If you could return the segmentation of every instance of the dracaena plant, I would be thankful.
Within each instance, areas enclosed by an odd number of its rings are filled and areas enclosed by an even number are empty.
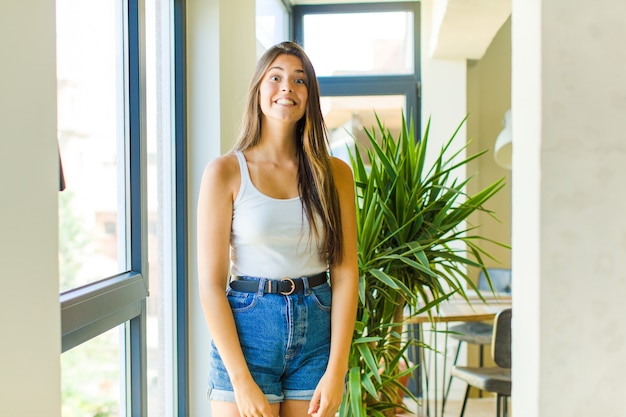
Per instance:
[[[464,120],[434,158],[429,153],[430,165],[427,156],[430,121],[421,140],[415,140],[413,125],[402,118],[402,128],[396,138],[377,116],[377,126],[366,131],[371,147],[366,150],[355,148],[349,152],[355,179],[357,199],[358,253],[360,278],[358,315],[350,357],[347,390],[338,414],[343,417],[393,416],[398,407],[403,407],[401,399],[406,395],[416,400],[401,381],[415,370],[407,358],[407,351],[414,341],[403,336],[405,316],[431,310],[455,292],[465,297],[464,286],[476,289],[467,272],[468,267],[485,269],[482,259],[490,256],[477,243],[484,238],[475,234],[466,221],[475,211],[487,211],[483,204],[502,188],[505,182],[501,179],[472,195],[467,195],[466,186],[471,179],[457,180],[454,173],[487,151],[461,157],[466,145],[459,151],[451,152],[451,147]]]

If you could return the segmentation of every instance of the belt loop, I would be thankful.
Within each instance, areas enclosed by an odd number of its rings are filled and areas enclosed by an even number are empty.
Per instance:
[[[264,296],[265,288],[265,284],[267,280],[266,278],[260,278],[258,281],[259,284],[256,292],[259,297],[263,297]]]
[[[311,291],[308,278],[309,277],[305,276],[303,278],[302,276],[303,288],[304,286],[303,291],[304,295],[309,296],[311,293]]]

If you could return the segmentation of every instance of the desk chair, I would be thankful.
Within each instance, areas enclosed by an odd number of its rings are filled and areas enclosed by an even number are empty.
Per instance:
[[[489,346],[492,342],[493,326],[491,323],[477,322],[466,322],[449,328],[449,337],[458,340],[457,349],[453,363],[453,367],[457,364],[462,343],[474,344],[479,346],[479,366],[483,368],[484,362],[484,346]],[[511,294],[511,269],[491,268],[487,268],[495,294]],[[491,292],[491,288],[484,272],[481,270],[479,275],[477,287],[479,291]],[[447,387],[442,400],[442,408],[444,408],[450,391],[453,375],[451,374],[448,381]]]
[[[511,327],[512,309],[507,309],[497,313],[494,323],[493,338],[491,346],[492,358],[497,366],[493,367],[469,367],[453,366],[451,374],[464,381],[468,384],[460,416],[463,417],[471,386],[478,388],[485,391],[497,393],[497,417],[508,417],[508,399],[511,395]]]

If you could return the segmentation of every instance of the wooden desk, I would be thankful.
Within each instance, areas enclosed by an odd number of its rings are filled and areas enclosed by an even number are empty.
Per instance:
[[[485,301],[481,300],[477,295],[469,296],[469,301],[459,297],[453,298],[440,304],[437,310],[431,310],[430,315],[426,312],[407,318],[405,323],[414,330],[409,331],[425,343],[423,325],[431,323],[435,331],[431,333],[431,342],[427,344],[434,350],[428,349],[433,361],[427,361],[423,346],[419,351],[420,364],[422,380],[422,398],[421,415],[418,407],[418,415],[424,416],[443,417],[443,408],[439,403],[445,391],[447,346],[447,333],[448,323],[453,322],[487,321],[493,320],[498,312],[512,307],[511,296],[504,296],[496,297],[490,294],[484,295]],[[438,357],[442,352],[444,356],[443,367],[443,375],[441,383],[441,393],[438,392]],[[437,334],[444,334],[444,347],[441,351],[437,348]],[[429,398],[429,374],[433,378],[434,398]],[[441,323],[445,324],[445,329],[440,331],[436,328]]]
[[[406,324],[418,324],[431,322],[435,323],[440,322],[459,322],[482,321],[493,320],[498,312],[506,308],[510,308],[512,304],[510,296],[503,296],[497,298],[493,296],[488,297],[484,296],[485,302],[476,296],[471,296],[468,301],[460,297],[456,297],[450,300],[442,302],[439,306],[438,311],[433,310],[430,315],[426,312],[420,314],[406,319]]]

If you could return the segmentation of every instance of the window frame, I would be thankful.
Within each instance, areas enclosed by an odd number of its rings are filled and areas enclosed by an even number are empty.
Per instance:
[[[421,103],[420,30],[420,2],[390,2],[388,3],[359,3],[308,5],[294,5],[292,9],[292,38],[306,49],[303,37],[303,21],[305,15],[316,14],[367,13],[404,11],[413,13],[414,74],[384,75],[374,75],[360,76],[356,75],[342,76],[317,76],[320,87],[320,95],[325,96],[363,96],[386,95],[405,95],[407,106],[405,113],[406,120],[413,119],[415,132],[421,132]]]
[[[128,248],[129,270],[80,287],[71,289],[60,294],[62,353],[67,351],[113,328],[126,323],[126,367],[125,374],[126,408],[129,416],[147,417],[147,311],[146,300],[149,294],[147,249],[148,239],[146,116],[145,0],[124,0],[123,7],[125,21],[125,89],[127,110],[125,144],[127,176],[125,199],[129,229]],[[185,113],[186,65],[185,16],[186,0],[171,0],[173,15],[173,100],[174,122],[173,134],[174,148],[174,201],[175,213],[187,213],[186,136]],[[176,316],[173,320],[176,350],[174,384],[177,390],[174,394],[175,407],[173,411],[178,417],[188,416],[188,364],[187,263],[188,253],[186,216],[179,215],[175,217],[175,288]]]
[[[127,0],[124,5],[126,24],[125,55],[126,65],[127,125],[128,135],[125,141],[127,156],[127,184],[125,197],[129,230],[129,239],[128,254],[130,270],[98,281],[63,292],[60,296],[62,317],[62,353],[117,325],[121,324],[141,314],[141,303],[148,295],[148,281],[142,272],[147,270],[147,259],[145,255],[147,246],[146,211],[146,165],[145,144],[145,109],[141,95],[145,89],[143,82],[145,60],[141,46],[144,42],[142,30],[143,24],[143,2],[139,0]]]
[[[188,216],[184,214],[188,213],[187,138],[187,124],[186,93],[187,89],[186,70],[186,0],[173,0],[173,53],[174,91],[173,95],[174,103],[174,172],[175,178],[174,201],[175,213],[175,224],[174,241],[176,256],[175,264],[176,278],[175,289],[176,315],[174,319],[175,327],[174,332],[176,339],[174,343],[177,351],[175,373],[177,392],[173,393],[176,406],[177,417],[187,417],[189,413],[189,375],[188,346],[189,332],[188,295],[189,291],[188,282]]]

